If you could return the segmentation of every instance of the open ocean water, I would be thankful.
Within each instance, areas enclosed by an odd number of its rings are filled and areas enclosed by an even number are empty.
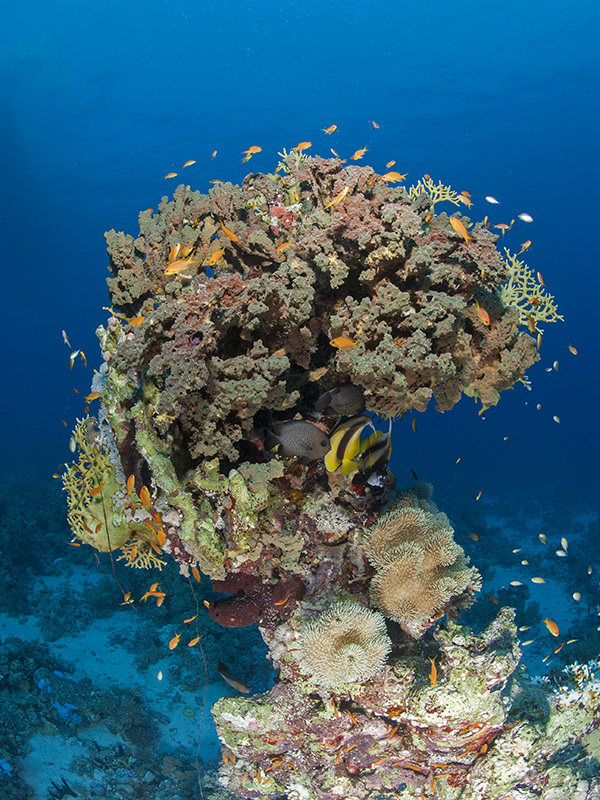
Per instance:
[[[274,681],[257,628],[229,629],[203,621],[203,653],[168,649],[175,625],[189,609],[189,590],[171,561],[159,577],[170,601],[162,605],[122,605],[108,557],[70,546],[64,494],[53,473],[72,458],[68,441],[101,358],[94,330],[107,319],[105,230],[138,233],[138,213],[172,194],[179,181],[206,193],[213,178],[240,183],[249,170],[241,153],[253,144],[263,149],[252,158],[251,171],[273,172],[281,150],[311,140],[309,155],[331,156],[330,147],[346,159],[359,148],[368,148],[362,161],[381,173],[392,159],[410,187],[425,173],[472,196],[471,220],[515,223],[504,239],[513,252],[530,239],[526,260],[554,296],[564,320],[545,327],[540,361],[528,371],[529,387],[519,384],[483,415],[467,396],[448,413],[419,413],[416,436],[407,423],[395,424],[391,465],[400,486],[411,484],[413,472],[434,486],[436,504],[452,519],[458,540],[485,578],[473,620],[487,625],[500,605],[517,603],[510,581],[528,584],[521,624],[537,626],[522,657],[532,675],[545,675],[553,667],[599,657],[600,565],[598,308],[600,295],[598,220],[600,97],[600,10],[596,2],[466,0],[462,3],[427,0],[270,1],[104,0],[93,4],[32,2],[3,7],[0,28],[0,231],[2,270],[2,346],[0,526],[0,798],[10,800],[79,797],[198,798],[196,758],[208,769],[222,758],[208,706],[230,689],[215,670],[218,657],[232,665],[255,692],[269,688]],[[551,617],[575,644],[543,662],[550,649],[542,618]],[[61,330],[88,359],[71,363]],[[151,581],[135,572],[132,588],[141,595]],[[547,584],[531,585],[531,574],[546,576]],[[198,599],[212,596],[204,577]],[[120,581],[128,571],[116,563]]]

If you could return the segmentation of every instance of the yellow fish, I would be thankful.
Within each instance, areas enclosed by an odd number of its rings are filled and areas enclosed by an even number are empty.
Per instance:
[[[438,656],[433,656],[435,657],[429,659],[431,663],[430,680],[432,688],[435,688],[437,681],[437,670],[435,664],[435,660]]]
[[[172,262],[168,264],[164,271],[164,275],[174,275],[186,270],[196,264],[200,264],[200,261],[192,258],[185,259],[180,259]]]
[[[176,634],[170,641],[168,646],[170,650],[174,649],[178,646],[181,635],[181,632],[180,634]]]
[[[213,266],[219,262],[222,259],[225,252],[225,248],[216,251],[212,253],[209,259],[208,265]]]
[[[221,224],[222,229],[225,234],[231,241],[235,242],[239,242],[239,238],[229,229],[221,222],[220,224]]]
[[[396,182],[404,180],[407,177],[408,173],[403,175],[396,171],[391,171],[393,172],[388,172],[381,177],[387,182]]]
[[[165,179],[169,179],[177,176],[177,173],[175,172],[170,172],[164,176]]]
[[[473,240],[468,234],[465,226],[462,221],[455,217],[451,216],[449,219],[450,222],[455,231],[464,239],[466,243]]]
[[[339,349],[343,349],[351,347],[358,347],[358,344],[352,340],[343,336],[339,336],[341,337],[336,337],[329,342],[332,346]]]
[[[196,161],[194,160],[189,160],[184,163],[182,168],[185,168],[190,166],[196,163]]]
[[[388,169],[394,165],[395,165],[396,161],[394,160],[390,160],[390,161],[386,163],[386,168]]]
[[[328,134],[332,134],[336,129],[337,131],[337,125],[334,124],[325,129],[322,129],[324,133]]]
[[[361,453],[361,436],[367,427],[374,428],[371,419],[366,415],[359,415],[350,418],[337,426],[330,437],[331,449],[325,456],[324,461],[327,472],[335,472],[341,465],[341,474],[348,475],[358,471],[358,465],[352,460]]]
[[[365,146],[364,148],[355,151],[355,152],[350,158],[353,160],[357,160],[361,159],[368,150]]]
[[[556,637],[560,636],[559,635],[559,629],[557,623],[547,618],[546,617],[543,621],[551,634]]]
[[[312,143],[308,141],[303,141],[298,144],[293,150],[300,152],[305,149],[311,148],[312,144]]]
[[[347,185],[343,190],[336,195],[324,208],[328,208],[336,205],[342,201],[347,195],[350,189]]]

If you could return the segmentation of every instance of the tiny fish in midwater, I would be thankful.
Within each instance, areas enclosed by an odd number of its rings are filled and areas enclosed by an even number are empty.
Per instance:
[[[522,586],[523,584],[522,582],[515,580],[513,581],[511,581],[510,584],[512,586]]]
[[[183,168],[186,168],[196,163],[196,161],[194,160],[188,160],[183,164]]]
[[[293,150],[299,152],[312,146],[312,143],[308,141],[303,141],[298,144]]]
[[[529,214],[525,213],[520,213],[518,216],[519,219],[523,221],[528,223],[533,222],[533,218]]]
[[[546,582],[546,580],[541,577],[534,577],[530,579],[533,583],[540,584],[545,584]]]
[[[542,621],[546,624],[546,626],[549,631],[553,636],[558,637],[559,635],[559,629],[557,623],[547,618]]]
[[[568,347],[569,351],[574,355],[576,355],[578,354],[578,350],[573,345],[569,344]]]
[[[566,552],[563,550],[559,549],[555,551],[557,556],[562,557],[567,557],[567,552]]]
[[[292,420],[287,422],[275,423],[266,430],[266,437],[265,441],[266,449],[271,450],[279,445],[278,453],[284,457],[298,456],[310,460],[325,456],[331,448],[329,437],[317,426],[310,422],[302,420]]]
[[[376,122],[373,120],[369,120],[370,123],[374,129],[379,129],[380,127],[380,125]]]
[[[568,551],[568,541],[565,536],[561,538],[561,542],[562,548],[566,551]]]
[[[159,670],[157,674],[157,680],[162,682],[163,676],[162,670]]]
[[[227,683],[233,688],[243,694],[249,694],[250,690],[242,681],[232,675],[227,667],[220,659],[217,664],[217,668],[220,674]]]
[[[403,175],[395,171],[391,171],[393,172],[388,172],[382,175],[382,179],[387,182],[398,182],[403,180],[407,177],[408,173]]]
[[[495,204],[499,204],[499,202],[495,197],[491,196],[486,196],[485,199],[488,203]]]
[[[574,592],[572,596],[575,601],[579,601],[581,600],[581,596],[580,592]]]
[[[558,424],[560,424],[560,418],[556,415],[554,416],[553,417],[553,421],[554,421]]]
[[[358,160],[362,158],[367,151],[368,151],[366,147],[360,149],[355,151],[353,155],[350,158],[353,160]]]
[[[170,172],[163,177],[166,179],[170,179],[177,176],[177,173],[175,172]]]
[[[322,129],[325,134],[332,134],[336,129],[337,131],[337,125],[334,124],[325,129]]]
[[[217,154],[217,150],[214,150],[211,155],[211,160],[215,158]]]
[[[553,365],[553,369],[558,372],[560,366],[558,361],[554,361],[552,367]]]
[[[363,412],[365,405],[365,399],[362,390],[358,387],[352,384],[346,384],[341,386],[337,386],[325,392],[320,396],[315,404],[315,410],[323,413],[332,412],[337,415],[344,416],[353,416]]]
[[[539,534],[538,537],[541,543],[545,545],[546,543],[547,545],[547,536],[544,534]]]
[[[175,634],[175,635],[170,641],[168,645],[169,650],[173,650],[174,649],[178,646],[181,635],[181,633],[177,634]]]
[[[519,632],[524,632],[532,628],[532,626],[528,625],[526,626],[522,626],[518,628]]]
[[[388,169],[394,165],[395,165],[396,161],[394,160],[390,160],[392,161],[388,161],[385,166],[386,166],[387,170]]]

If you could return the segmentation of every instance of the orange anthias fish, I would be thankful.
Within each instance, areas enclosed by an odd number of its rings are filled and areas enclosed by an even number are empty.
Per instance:
[[[293,150],[300,152],[305,149],[311,148],[312,144],[312,143],[308,141],[303,141],[298,144]]]
[[[461,202],[466,205],[470,208],[473,204],[471,200],[470,201],[470,196],[468,195],[463,192],[457,196],[457,199]]]
[[[196,161],[194,160],[189,160],[184,163],[182,168],[185,168],[190,166],[196,163]]]
[[[175,172],[170,172],[164,176],[165,179],[169,179],[177,176],[177,173]]]
[[[325,129],[322,129],[325,134],[332,134],[336,129],[337,131],[337,125],[334,124]]]
[[[528,240],[521,245],[521,249],[517,255],[518,255],[522,253],[530,248],[532,243],[531,240]]]
[[[480,319],[484,325],[489,326],[490,324],[490,318],[488,312],[484,309],[480,307],[478,301],[475,301],[476,305],[477,313]]]
[[[149,507],[151,506],[151,496],[149,491],[146,486],[142,486],[140,490],[139,495],[141,501],[144,506]]]
[[[347,195],[350,189],[347,185],[343,190],[338,193],[324,208],[328,208],[336,205],[342,201]]]
[[[212,253],[209,259],[208,264],[209,266],[213,266],[219,262],[222,259],[225,252],[225,247]]]
[[[94,400],[99,398],[100,396],[99,392],[92,392],[86,396],[85,399],[86,402],[89,403]]]
[[[382,179],[387,182],[396,182],[404,180],[407,177],[408,173],[403,175],[396,171],[392,171],[382,175]]]
[[[343,349],[351,347],[358,347],[358,344],[349,338],[342,336],[338,336],[340,337],[336,337],[329,342],[332,346],[339,349]]]
[[[217,154],[217,150],[214,150],[211,155],[211,160],[215,158]]]
[[[467,230],[463,222],[457,218],[452,215],[449,219],[450,222],[455,231],[464,239],[466,243],[473,240],[468,234]]]
[[[553,636],[558,637],[559,635],[559,629],[557,623],[547,618],[542,621],[546,624],[546,626],[549,631]]]
[[[357,160],[361,159],[368,150],[365,146],[364,148],[355,151],[355,152],[350,158],[353,160]]]
[[[435,661],[438,656],[433,656],[435,657],[429,659],[431,663],[430,680],[432,688],[436,687],[437,681],[437,669],[435,665]]]
[[[386,168],[388,169],[394,165],[395,165],[396,161],[395,160],[391,160],[386,163]]]
[[[173,650],[178,646],[181,635],[181,633],[179,633],[174,636],[170,641],[168,646],[169,650]]]
[[[164,274],[168,276],[177,274],[184,271],[197,264],[201,263],[199,259],[187,258],[170,262],[164,270]]]
[[[134,475],[130,475],[127,479],[127,491],[129,495],[133,492],[135,485],[135,477]]]
[[[201,581],[201,578],[200,573],[196,566],[193,566],[191,570],[193,576],[198,583],[202,582]]]
[[[237,237],[235,233],[226,227],[225,226],[221,220],[221,227],[226,236],[233,242],[239,242],[239,238]]]
[[[376,122],[373,120],[369,120],[370,123],[374,129],[379,129],[380,127],[380,125]]]
[[[245,162],[247,161],[255,154],[262,151],[262,148],[258,146],[251,146],[248,150],[244,151],[245,155],[242,161]]]
[[[285,242],[281,244],[276,248],[276,249],[279,254],[281,252],[285,249],[293,244],[293,242]]]

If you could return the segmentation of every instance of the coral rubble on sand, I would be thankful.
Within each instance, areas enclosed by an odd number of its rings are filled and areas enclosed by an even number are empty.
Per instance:
[[[396,796],[405,788],[434,790],[439,798],[489,798],[550,785],[545,760],[555,741],[527,720],[511,719],[511,703],[524,707],[529,690],[516,671],[520,656],[512,611],[505,608],[479,636],[456,624],[457,613],[472,603],[481,579],[454,538],[449,519],[431,503],[431,488],[420,484],[395,495],[395,480],[387,468],[390,436],[378,430],[361,440],[362,429],[375,430],[365,412],[395,420],[408,411],[424,411],[432,399],[440,412],[451,409],[464,393],[491,407],[538,358],[535,339],[519,326],[522,312],[500,288],[512,275],[487,226],[435,211],[436,204],[465,202],[466,197],[426,178],[410,192],[391,186],[371,169],[284,152],[276,174],[250,174],[240,187],[221,182],[205,195],[182,186],[154,212],[142,212],[138,238],[109,232],[111,318],[98,332],[104,362],[91,387],[100,399],[99,419],[80,423],[75,437],[81,457],[65,476],[75,537],[101,550],[121,548],[128,563],[144,569],[155,556],[175,558],[184,576],[200,567],[224,596],[207,604],[211,619],[230,628],[258,623],[279,681],[269,693],[219,700],[212,709],[224,750],[221,784],[243,798],[273,795],[320,800]],[[345,419],[332,401],[341,386],[351,398],[358,415]],[[593,701],[577,717],[581,736],[592,728]],[[567,713],[550,692],[546,695],[547,714]],[[325,467],[321,457],[329,445],[336,450]]]

